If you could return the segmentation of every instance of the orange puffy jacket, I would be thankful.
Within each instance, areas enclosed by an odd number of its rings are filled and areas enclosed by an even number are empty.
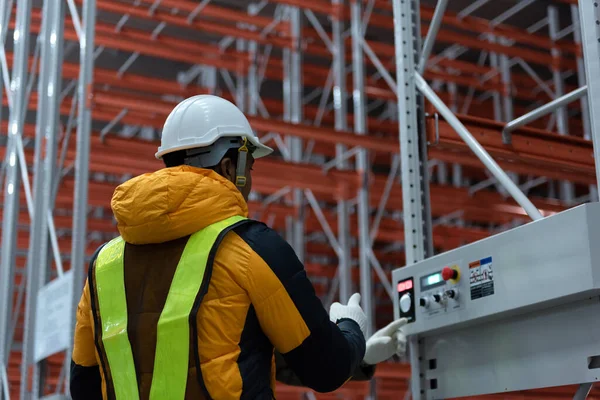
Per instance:
[[[337,325],[331,322],[293,250],[276,232],[261,223],[251,221],[232,230],[221,241],[212,264],[212,276],[206,293],[195,315],[191,315],[193,336],[185,398],[240,399],[270,399],[274,397],[275,372],[274,350],[279,352],[299,382],[317,391],[324,392],[335,390],[352,377],[354,371],[360,371],[365,349],[365,340],[357,324],[350,320],[340,321]],[[234,215],[248,216],[247,204],[233,184],[212,171],[185,166],[161,169],[132,179],[116,188],[111,204],[122,237],[126,243],[124,257],[128,320],[128,335],[134,358],[140,398],[148,398],[152,374],[156,336],[156,323],[165,302],[173,272],[189,236],[208,225]],[[95,288],[86,283],[78,308],[72,360],[71,393],[74,399],[113,398],[114,393],[101,342],[95,330],[99,316],[92,312]]]

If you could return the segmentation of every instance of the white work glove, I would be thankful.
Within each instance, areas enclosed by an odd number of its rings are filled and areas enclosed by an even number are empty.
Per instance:
[[[342,319],[350,319],[355,321],[359,326],[365,338],[366,336],[366,326],[367,318],[364,312],[360,306],[361,297],[359,293],[355,293],[350,298],[347,305],[343,305],[338,302],[333,303],[330,308],[329,316],[331,321],[337,324],[338,321]]]
[[[400,328],[407,323],[407,318],[401,318],[389,324],[372,335],[366,342],[366,350],[363,362],[370,365],[374,365],[387,360],[395,354],[399,356],[403,355],[406,350],[406,337]]]

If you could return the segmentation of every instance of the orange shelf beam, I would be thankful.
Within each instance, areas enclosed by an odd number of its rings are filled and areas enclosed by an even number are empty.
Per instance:
[[[513,133],[513,142],[510,146],[501,144],[501,131],[504,124],[481,118],[459,115],[458,117],[492,155],[499,157],[500,165],[508,169],[523,173],[527,171],[555,179],[568,179],[574,182],[588,184],[595,182],[595,166],[593,156],[593,145],[591,141],[570,136],[563,136],[531,128],[523,128]],[[330,144],[342,143],[350,147],[362,147],[373,151],[390,154],[397,153],[399,146],[397,138],[362,136],[326,128],[295,124],[256,117],[249,117],[250,122],[256,130],[267,132],[275,132]],[[161,122],[154,126],[160,128],[164,120],[173,107],[173,103],[156,100],[149,100],[144,97],[124,94],[118,95],[97,90],[94,94],[94,104],[108,110],[114,110],[115,115],[124,108],[142,113],[150,113]],[[431,143],[437,144],[442,151],[436,152],[435,158],[443,161],[458,162],[456,155],[452,156],[452,151],[464,151],[468,148],[446,121],[439,121],[440,137],[439,144],[435,137],[430,137],[436,134],[430,123],[428,131]],[[476,159],[471,155],[471,162]]]

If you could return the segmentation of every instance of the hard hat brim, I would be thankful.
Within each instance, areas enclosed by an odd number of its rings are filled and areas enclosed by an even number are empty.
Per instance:
[[[252,154],[253,158],[256,159],[264,157],[270,155],[273,151],[273,149],[261,143],[257,137],[253,136],[249,137],[247,135],[248,139],[256,148]],[[163,156],[166,154],[181,150],[186,150],[201,147],[206,147],[211,146],[200,146],[197,144],[191,144],[187,145],[184,145],[173,148],[165,149],[159,148],[159,152],[155,153],[155,159],[162,160]],[[239,136],[237,135],[230,135],[233,136]]]
[[[249,140],[256,148],[252,154],[253,159],[257,159],[270,155],[273,151],[273,149],[261,143],[258,139],[254,137],[255,138],[249,138]]]

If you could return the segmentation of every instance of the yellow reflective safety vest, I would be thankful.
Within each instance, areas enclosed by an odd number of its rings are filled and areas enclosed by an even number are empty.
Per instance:
[[[212,267],[212,262],[219,244],[227,232],[247,221],[244,217],[234,216],[209,226],[191,235],[186,244],[173,276],[166,300],[156,327],[156,346],[149,399],[163,400],[168,399],[179,400],[185,398],[190,358],[190,318],[193,308],[197,308],[208,288]],[[108,243],[99,251],[95,264],[90,269],[89,278],[91,294],[96,301],[92,301],[92,311],[96,324],[95,335],[96,347],[100,355],[102,368],[107,388],[107,397],[119,400],[132,400],[141,398],[138,391],[138,379],[132,350],[128,335],[128,313],[124,278],[125,270],[124,259],[125,241],[119,236]],[[200,364],[195,366],[200,371]]]

